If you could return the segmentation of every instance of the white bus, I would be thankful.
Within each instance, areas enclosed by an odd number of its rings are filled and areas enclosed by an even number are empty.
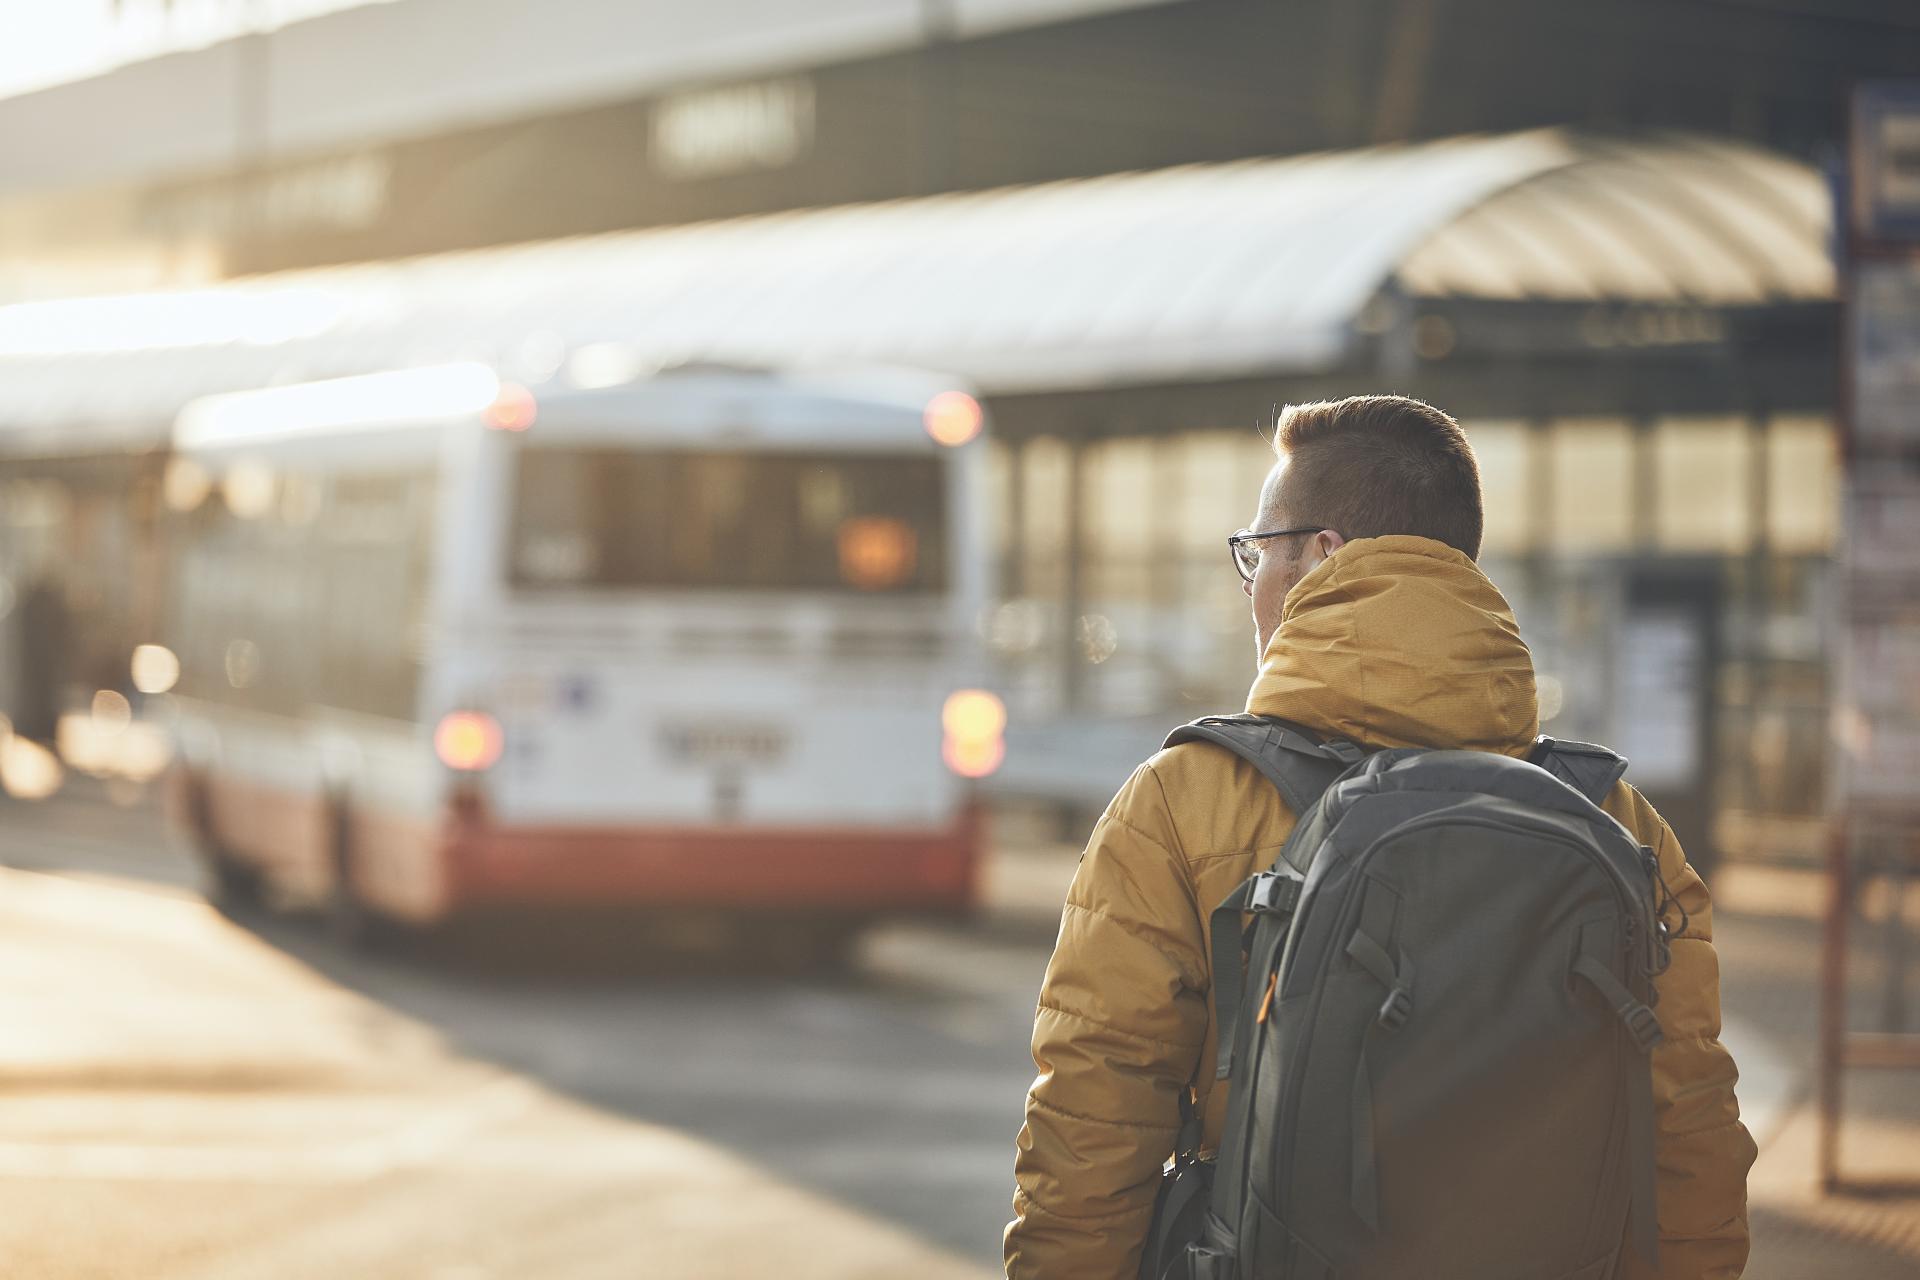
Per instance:
[[[764,916],[836,944],[882,914],[963,912],[973,900],[982,833],[971,782],[999,765],[1005,713],[988,691],[978,621],[989,597],[981,406],[951,381],[892,369],[829,377],[696,366],[605,389],[534,395],[479,365],[452,365],[208,397],[179,415],[164,483],[174,522],[168,641],[181,660],[176,811],[205,851],[221,892],[319,904],[349,937],[381,919],[422,924],[493,908],[626,908]]]

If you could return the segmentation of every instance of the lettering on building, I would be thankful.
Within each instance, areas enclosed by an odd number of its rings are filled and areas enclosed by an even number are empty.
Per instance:
[[[814,132],[814,89],[810,80],[797,77],[681,93],[662,100],[653,110],[650,123],[649,165],[659,176],[677,180],[689,180],[788,165],[804,157],[811,150]]]

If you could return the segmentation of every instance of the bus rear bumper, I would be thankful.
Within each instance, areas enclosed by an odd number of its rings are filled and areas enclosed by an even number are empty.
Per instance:
[[[975,906],[984,823],[971,806],[948,829],[608,828],[497,825],[478,815],[455,819],[448,827],[443,850],[450,910],[529,906],[619,908],[688,907],[755,914],[786,910],[855,915],[904,914],[958,915]]]

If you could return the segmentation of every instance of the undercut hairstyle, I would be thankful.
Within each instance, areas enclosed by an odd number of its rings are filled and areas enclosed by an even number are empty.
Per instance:
[[[1290,524],[1317,524],[1350,539],[1391,535],[1413,535],[1440,541],[1477,560],[1483,536],[1483,501],[1477,462],[1464,430],[1450,415],[1421,401],[1394,395],[1372,395],[1287,406],[1278,418],[1274,449],[1287,464],[1280,482],[1278,502]]]

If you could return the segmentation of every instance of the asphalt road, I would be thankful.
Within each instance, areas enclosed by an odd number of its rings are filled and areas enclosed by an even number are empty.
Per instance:
[[[65,800],[34,806],[0,802],[3,932],[30,975],[17,1025],[51,1029],[52,1046],[1,1054],[0,1180],[57,1172],[61,1193],[0,1210],[0,1254],[34,1261],[5,1275],[207,1277],[251,1273],[237,1258],[292,1276],[291,1255],[335,1251],[324,1273],[476,1280],[492,1275],[598,1275],[610,1250],[604,1226],[581,1231],[577,1257],[537,1262],[504,1246],[496,1230],[540,1201],[531,1231],[554,1233],[579,1215],[618,1222],[641,1241],[681,1162],[708,1205],[736,1203],[713,1227],[740,1258],[690,1270],[612,1265],[611,1274],[803,1274],[767,1261],[790,1249],[840,1255],[821,1274],[990,1273],[997,1264],[1022,1097],[1032,1069],[1025,1049],[1045,941],[923,926],[891,926],[869,937],[851,973],[793,976],[776,959],[737,951],[723,962],[655,948],[631,931],[530,927],[358,955],[334,946],[314,923],[272,916],[226,921],[197,902],[198,869],[145,812]],[[782,1216],[806,1219],[818,1238],[780,1240]],[[385,1203],[371,1210],[350,1193],[357,1177]],[[480,1186],[447,1185],[477,1167],[495,1170]],[[619,1203],[621,1177],[652,1177]],[[37,1100],[10,1114],[4,1098]]]

